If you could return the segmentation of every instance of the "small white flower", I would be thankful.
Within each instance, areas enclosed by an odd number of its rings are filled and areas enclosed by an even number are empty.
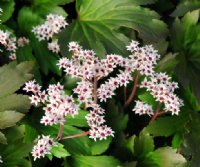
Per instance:
[[[64,28],[69,24],[64,20],[66,19],[62,16],[55,14],[49,14],[48,16],[47,14],[46,22],[45,20],[44,24],[39,25],[35,27],[33,27],[32,32],[36,35],[36,39],[37,37],[39,41],[44,40],[48,40],[54,36],[52,35],[59,33],[63,27]]]
[[[29,42],[30,42],[28,38],[22,37],[20,37],[20,39],[19,37],[17,41],[18,47],[22,47],[29,44]]]
[[[60,46],[58,45],[58,41],[56,40],[54,41],[53,41],[49,43],[48,44],[48,49],[53,52],[55,53],[59,53],[60,51]]]
[[[16,61],[16,53],[11,53],[10,52],[9,59],[14,61],[15,59]]]
[[[136,114],[142,115],[146,114],[150,116],[154,114],[153,111],[152,106],[144,103],[145,102],[137,101],[136,100],[136,104],[133,110]]]
[[[32,154],[34,158],[34,162],[37,158],[45,157],[44,156],[52,153],[50,153],[52,147],[56,145],[57,143],[53,141],[54,140],[49,137],[51,136],[46,136],[42,135],[42,137],[38,137],[38,139],[36,140],[38,140],[36,145],[33,147]]]

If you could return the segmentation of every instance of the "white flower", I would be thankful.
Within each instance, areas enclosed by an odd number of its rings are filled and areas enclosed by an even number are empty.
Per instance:
[[[80,47],[78,43],[73,41],[69,43],[68,48],[69,46],[69,51],[80,51],[81,48]]]
[[[69,24],[66,22],[64,17],[56,14],[49,14],[48,16],[47,14],[46,22],[45,20],[44,24],[39,25],[35,27],[33,27],[32,32],[37,36],[35,37],[39,39],[39,41],[44,40],[48,40],[54,36],[52,35],[59,33],[63,27],[64,28]]]
[[[136,114],[142,115],[146,114],[150,116],[154,114],[153,111],[152,106],[144,103],[145,102],[137,101],[136,100],[136,104],[133,110]]]
[[[46,136],[42,135],[42,137],[38,137],[38,139],[36,140],[38,140],[36,145],[33,147],[32,154],[34,158],[34,162],[37,158],[45,157],[44,156],[52,153],[50,153],[52,147],[56,145],[57,143],[53,141],[54,140],[49,137],[51,136]]]
[[[11,60],[16,60],[16,53],[10,53],[9,58]]]
[[[142,82],[140,87],[143,88],[147,88],[148,91],[152,94],[156,101],[163,103],[164,103],[165,106],[164,111],[171,111],[172,115],[178,115],[181,106],[183,106],[183,101],[177,97],[174,93],[174,91],[177,87],[178,89],[178,84],[175,82],[170,82],[171,78],[167,74],[163,73],[154,73],[149,79],[145,78]]]
[[[30,42],[28,38],[22,37],[20,37],[20,39],[19,37],[17,41],[18,47],[22,47],[29,44],[29,42]]]
[[[132,40],[130,44],[131,45],[126,46],[128,51],[134,52],[138,50],[139,49],[138,44],[139,46],[139,42]]]
[[[53,41],[49,43],[48,44],[48,49],[53,52],[55,53],[59,53],[60,51],[60,46],[58,45],[58,41],[56,40],[54,41]]]

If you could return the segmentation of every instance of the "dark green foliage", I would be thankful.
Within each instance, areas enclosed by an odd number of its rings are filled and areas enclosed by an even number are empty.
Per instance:
[[[3,10],[0,16],[0,30],[7,30],[17,37],[25,36],[30,39],[30,44],[16,49],[17,61],[8,64],[8,54],[0,43],[0,65],[0,155],[3,161],[0,166],[5,167],[42,167],[54,165],[68,167],[189,167],[198,167],[200,163],[199,157],[200,153],[199,145],[200,141],[200,119],[199,115],[200,107],[200,35],[199,14],[200,2],[196,0],[122,0],[0,0],[0,6]],[[99,58],[105,58],[106,54],[120,54],[126,58],[130,54],[125,48],[131,40],[138,40],[142,44],[152,44],[161,53],[161,59],[156,67],[156,72],[165,72],[178,82],[180,89],[176,92],[179,97],[183,99],[185,106],[181,108],[180,114],[176,116],[167,113],[159,117],[149,125],[149,116],[139,116],[134,114],[131,108],[135,105],[134,101],[125,109],[124,104],[124,91],[122,87],[116,91],[118,96],[101,105],[106,111],[105,117],[108,125],[115,131],[114,137],[99,141],[94,141],[86,136],[71,139],[63,140],[51,150],[51,155],[40,160],[34,161],[30,153],[38,135],[50,135],[55,138],[58,134],[59,126],[45,126],[39,123],[43,113],[42,106],[34,109],[30,107],[30,101],[22,90],[24,83],[34,77],[45,89],[51,83],[61,82],[65,87],[65,92],[70,95],[79,79],[64,76],[57,65],[59,58],[72,56],[68,50],[68,42],[76,41],[86,49],[93,49]],[[48,41],[38,41],[32,31],[33,27],[43,23],[49,13],[59,14],[65,17],[69,25],[54,37],[58,39],[61,50],[59,54],[51,53],[47,47]],[[85,119],[87,112],[83,106],[76,117],[67,117],[63,135],[68,136],[78,134],[88,130],[88,125]],[[152,105],[155,112],[158,103],[148,91],[141,89],[136,92],[135,100],[140,100]],[[127,96],[131,93],[132,83],[130,83],[126,91]]]

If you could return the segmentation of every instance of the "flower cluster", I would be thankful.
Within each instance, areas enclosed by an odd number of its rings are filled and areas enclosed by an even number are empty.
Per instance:
[[[6,49],[6,50],[10,52],[10,56],[8,57],[12,60],[15,60],[16,58],[16,48],[17,50],[16,43],[16,37],[11,37],[11,33],[7,31],[0,30],[0,42]]]
[[[20,39],[19,37],[17,41],[18,47],[24,47],[25,45],[29,45],[29,41],[30,43],[29,39],[28,39],[25,37],[20,37]]]
[[[120,86],[125,86],[132,80],[130,68],[131,64],[127,61],[129,60],[122,57],[123,56],[115,55],[107,55],[106,59],[101,59],[101,60],[96,57],[95,58],[95,53],[91,50],[83,50],[81,46],[77,45],[79,44],[75,42],[70,42],[69,45],[69,49],[73,54],[73,58],[70,60],[66,58],[64,58],[60,59],[59,64],[58,62],[59,67],[64,69],[65,72],[73,77],[78,77],[82,79],[82,82],[79,83],[77,88],[73,91],[79,95],[79,99],[84,102],[88,102],[88,98],[89,99],[91,100],[92,85],[91,84],[94,77],[97,81],[107,76],[118,66],[126,68],[124,69],[126,70],[120,72],[117,76],[118,77],[113,77],[111,78],[99,87],[97,91],[97,96],[100,100],[101,101],[106,101],[107,98],[111,98],[114,93],[115,89],[116,89]],[[80,87],[83,87],[87,89],[80,89]]]
[[[51,154],[50,149],[51,151],[51,148],[57,144],[57,143],[53,141],[54,140],[49,137],[51,136],[45,136],[43,135],[42,137],[38,137],[38,139],[36,140],[38,140],[36,145],[33,147],[32,154],[34,158],[35,161],[37,158],[44,157],[46,155]]]
[[[32,32],[35,34],[39,41],[46,40],[48,40],[52,38],[54,34],[56,34],[60,32],[62,28],[64,28],[68,25],[67,22],[66,22],[64,17],[56,14],[49,14],[48,16],[47,14],[46,22],[45,20],[44,24],[39,25],[33,28]]]
[[[132,53],[133,54],[128,57],[130,57],[130,61],[132,65],[132,69],[139,71],[142,74],[147,76],[151,76],[154,72],[154,69],[153,69],[160,57],[160,56],[157,52],[152,46],[153,45],[146,45],[143,47],[138,47],[139,43],[135,41],[132,41],[128,47],[127,45],[127,50],[130,50]]]
[[[99,139],[101,140],[114,135],[114,133],[111,128],[105,125],[104,115],[104,111],[97,103],[99,98],[101,101],[112,96],[114,91],[113,86],[111,84],[115,84],[115,89],[121,85],[125,85],[132,78],[129,76],[122,77],[123,71],[115,78],[114,78],[107,82],[111,83],[109,88],[108,85],[102,84],[98,89],[97,84],[98,81],[112,72],[114,68],[116,68],[118,64],[123,64],[123,58],[118,55],[110,55],[105,59],[101,60],[95,57],[95,53],[91,50],[83,50],[79,44],[75,42],[71,42],[69,45],[69,49],[73,55],[71,60],[66,58],[62,58],[58,63],[59,67],[64,69],[65,72],[73,77],[81,78],[81,81],[77,83],[77,87],[73,90],[75,94],[77,94],[79,102],[84,103],[89,110],[89,114],[87,114],[86,119],[90,128],[89,137],[95,139],[93,140]],[[115,80],[117,83],[116,85]]]
[[[183,106],[183,101],[174,94],[174,91],[177,87],[178,89],[178,84],[175,82],[170,82],[171,78],[167,75],[164,73],[155,73],[153,76],[148,79],[149,78],[145,78],[142,82],[140,86],[142,88],[147,88],[147,89],[153,96],[156,100],[157,101],[164,104],[165,106],[164,111],[169,111],[173,114],[171,115],[178,115],[181,106]]]
[[[146,114],[150,116],[154,114],[153,111],[152,106],[144,103],[145,102],[138,101],[137,99],[136,104],[133,110],[136,114],[142,115]]]
[[[2,44],[9,53],[10,54],[9,57],[11,60],[16,60],[16,55],[17,45],[16,45],[17,43],[19,47],[23,47],[25,45],[29,44],[29,40],[24,37],[20,37],[17,41],[16,37],[12,37],[12,36],[11,32],[7,31],[0,30],[0,44]],[[0,16],[1,14],[2,10],[0,7]],[[2,51],[1,49],[0,51]]]
[[[34,93],[30,98],[32,104],[37,105],[41,103],[45,104],[44,111],[45,109],[45,116],[41,119],[41,123],[48,125],[59,124],[64,125],[66,118],[68,114],[73,116],[78,114],[78,110],[82,103],[84,103],[85,109],[89,111],[85,117],[90,128],[88,132],[83,134],[89,134],[89,138],[102,140],[107,138],[109,136],[114,136],[113,130],[105,124],[106,122],[104,118],[105,110],[97,102],[105,102],[115,94],[115,90],[120,87],[127,87],[128,84],[135,79],[133,90],[138,88],[138,87],[147,89],[160,104],[164,104],[164,111],[170,111],[174,114],[178,114],[183,103],[174,93],[174,90],[179,87],[176,82],[171,82],[171,78],[164,73],[156,73],[154,69],[155,66],[160,57],[156,50],[150,45],[139,47],[139,43],[133,40],[127,48],[132,54],[127,58],[121,57],[123,56],[112,54],[108,55],[103,59],[96,58],[94,51],[90,50],[85,50],[76,42],[69,42],[69,49],[72,53],[72,59],[64,58],[60,58],[58,65],[60,69],[64,69],[65,72],[72,77],[76,77],[81,79],[73,90],[74,93],[77,98],[76,104],[71,96],[65,95],[63,88],[59,83],[56,85],[50,85],[46,91],[41,91],[41,87],[33,81],[27,82],[24,88],[25,91]],[[51,30],[51,34],[47,34],[48,30],[54,28],[47,24],[49,24],[54,16],[50,15],[44,25],[35,27],[34,32],[42,40],[51,38],[54,33],[58,33],[60,30]],[[145,114],[150,116],[154,115],[152,106],[136,99],[136,104],[133,110],[135,113],[141,115]],[[48,49],[58,54],[60,50],[59,46],[56,40],[48,44]],[[37,144],[34,148],[34,154],[35,159],[49,153],[49,149],[44,154],[44,149],[41,150],[42,154],[38,153],[40,149]],[[47,30],[43,30],[42,38],[38,33],[45,24],[48,27]],[[113,72],[116,68],[120,69],[114,74]],[[132,96],[125,103],[128,101],[132,102]],[[60,26],[60,28],[67,26],[63,21],[64,26]],[[112,73],[112,77],[107,76]]]
[[[133,40],[128,47],[127,45],[127,50],[131,51],[132,54],[128,58],[124,58],[119,55],[109,55],[104,59],[99,60],[95,55],[94,51],[88,50],[83,50],[81,46],[76,42],[69,42],[69,49],[73,54],[72,59],[63,58],[58,62],[59,67],[64,69],[65,72],[73,77],[78,77],[82,79],[78,84],[77,88],[74,89],[74,93],[78,94],[79,101],[87,103],[94,99],[93,94],[93,83],[94,77],[97,81],[102,79],[112,72],[116,67],[120,67],[119,73],[115,77],[111,77],[101,84],[99,86],[97,89],[96,95],[100,102],[107,101],[107,99],[112,97],[115,93],[115,91],[118,87],[122,86],[126,87],[129,82],[133,80],[134,76],[132,76],[133,72],[137,71],[141,75],[146,76],[140,87],[143,88],[147,88],[158,102],[164,103],[165,107],[165,111],[170,111],[174,114],[178,114],[183,103],[173,92],[175,88],[178,88],[177,83],[169,81],[169,76],[163,73],[156,73],[154,69],[155,66],[160,57],[156,50],[150,45],[146,45],[142,47],[139,47],[139,43]],[[153,112],[150,106],[147,104],[136,102],[136,108],[133,109],[136,113],[141,114],[146,114],[151,116]]]
[[[45,114],[42,118],[40,122],[46,125],[51,125],[61,123],[59,124],[64,124],[66,119],[66,117],[68,114],[72,116],[74,116],[78,114],[78,105],[74,103],[74,101],[72,97],[65,94],[63,88],[59,83],[56,85],[49,85],[47,91],[41,91],[41,87],[37,84],[36,84],[34,80],[26,83],[24,90],[28,92],[32,92],[33,94],[30,98],[32,104],[36,105],[36,106],[40,103],[46,104],[44,108]]]
[[[91,127],[89,133],[89,138],[91,138],[95,140],[96,142],[96,139],[101,139],[99,140],[105,139],[109,136],[114,136],[114,131],[112,131],[112,129],[106,125],[104,125],[105,121],[103,114],[105,113],[104,109],[102,109],[98,104],[94,104],[94,103],[87,107],[91,107],[90,113],[86,115],[86,119],[89,126]]]
[[[49,42],[48,45],[48,49],[53,52],[55,53],[59,53],[60,51],[60,46],[58,44],[58,40],[54,40],[56,41]]]

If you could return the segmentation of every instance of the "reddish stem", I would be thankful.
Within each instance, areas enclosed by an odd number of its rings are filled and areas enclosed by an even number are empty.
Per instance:
[[[98,78],[94,77],[93,88],[93,94],[94,102],[96,105],[97,101],[97,79]]]
[[[62,137],[61,140],[73,138],[84,136],[88,135],[89,133],[89,131],[84,132],[82,133],[69,136]]]
[[[158,114],[158,116],[160,116],[166,114],[166,111],[160,111]]]
[[[156,118],[164,113],[164,111],[160,112],[161,104],[158,104],[157,110],[156,111],[151,119],[149,123],[149,125],[153,123]]]
[[[60,124],[60,126],[58,134],[55,140],[57,141],[61,139],[62,138],[63,128],[64,130],[64,125]]]
[[[124,87],[124,101],[125,103],[127,99],[126,95],[127,97],[127,93],[125,85]]]
[[[125,103],[124,107],[126,108],[132,101],[134,97],[137,87],[139,78],[140,77],[140,73],[138,72],[136,76],[133,88],[131,93],[128,99]]]

